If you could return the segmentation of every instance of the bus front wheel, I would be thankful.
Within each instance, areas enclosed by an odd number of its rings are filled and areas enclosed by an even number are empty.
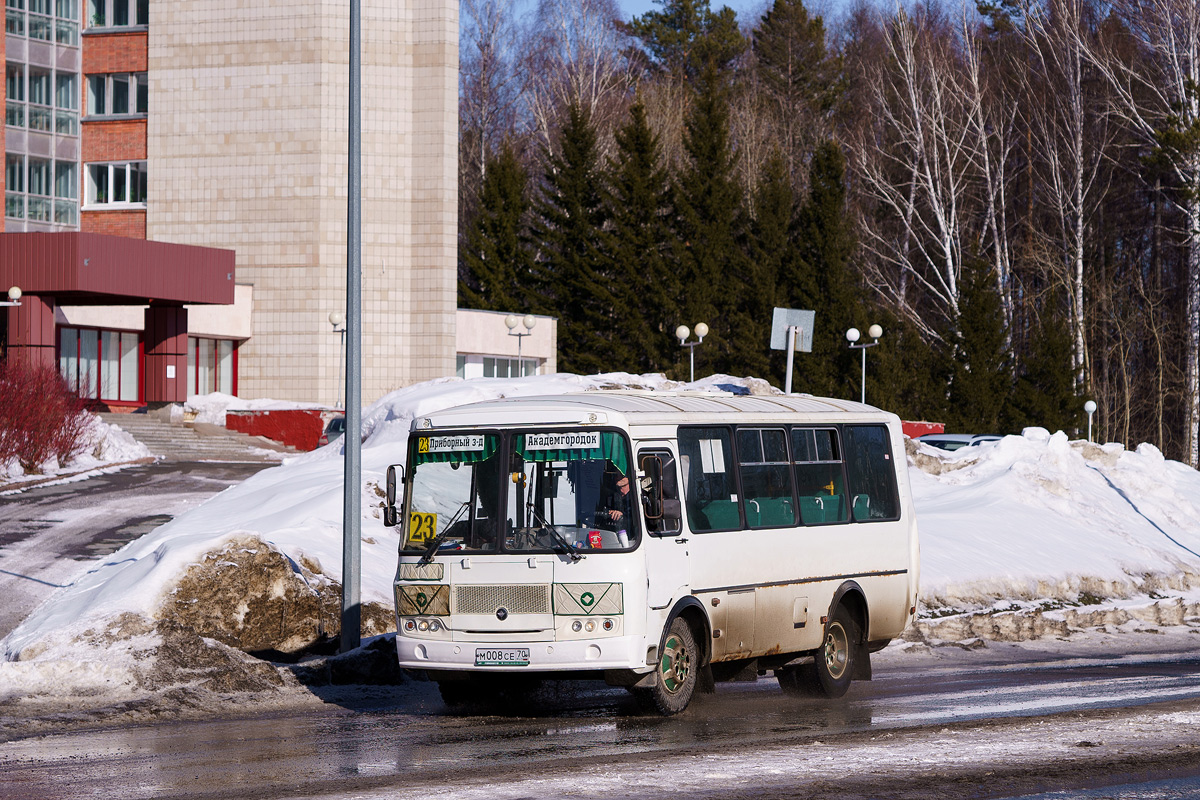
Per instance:
[[[778,669],[775,673],[782,689],[787,694],[833,698],[840,698],[848,691],[854,672],[859,638],[858,625],[844,606],[839,606],[827,623],[821,645],[816,652],[812,662]]]
[[[683,711],[692,699],[697,683],[698,673],[701,668],[699,650],[689,625],[684,619],[677,617],[672,622],[662,640],[653,686],[645,689],[639,688],[635,690],[635,695],[643,706],[653,709],[664,715],[672,715]]]

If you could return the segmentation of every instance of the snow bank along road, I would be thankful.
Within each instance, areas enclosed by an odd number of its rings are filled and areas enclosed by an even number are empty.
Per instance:
[[[322,713],[138,727],[26,738],[0,744],[0,797],[152,798],[317,797],[401,798],[660,797],[666,786],[673,797],[720,798],[756,797],[925,798],[998,797],[1170,777],[1200,792],[1200,654],[1186,650],[1194,636],[1142,634],[1120,640],[1158,653],[1103,657],[1115,638],[1098,635],[1069,649],[1001,644],[973,651],[957,648],[895,648],[881,654],[877,680],[859,684],[840,702],[786,698],[769,677],[749,684],[726,684],[679,717],[638,716],[624,691],[583,684],[555,685],[510,715],[480,708],[478,715],[448,716],[432,684],[411,683],[393,690],[349,689]]]

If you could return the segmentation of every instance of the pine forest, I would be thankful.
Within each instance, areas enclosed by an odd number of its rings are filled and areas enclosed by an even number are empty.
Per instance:
[[[817,395],[859,399],[861,353],[846,346],[845,330],[879,324],[885,332],[868,354],[866,401],[910,420],[936,420],[957,433],[1017,433],[1029,425],[1081,435],[1087,428],[1084,400],[1096,401],[1093,438],[1133,446],[1148,441],[1169,457],[1197,465],[1200,423],[1200,5],[1193,0],[1010,0],[859,3],[826,17],[800,0],[764,0],[761,16],[743,18],[706,0],[659,0],[651,12],[624,20],[614,0],[462,0],[460,49],[459,306],[558,317],[559,370],[653,372],[686,379],[689,358],[673,332],[705,321],[711,331],[695,352],[697,374],[754,375],[783,386],[786,354],[769,348],[773,307],[814,310],[813,352],[796,354],[793,388]]]

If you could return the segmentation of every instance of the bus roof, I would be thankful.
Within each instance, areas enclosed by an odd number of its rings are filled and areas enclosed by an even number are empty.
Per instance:
[[[856,402],[801,394],[787,395],[733,395],[725,393],[688,391],[598,390],[551,395],[503,397],[455,407],[414,418],[412,429],[538,424],[612,424],[647,425],[673,423],[729,422],[730,413],[768,421],[795,421],[797,416],[815,418],[828,422],[833,419],[868,418],[875,421],[894,418],[892,414]]]

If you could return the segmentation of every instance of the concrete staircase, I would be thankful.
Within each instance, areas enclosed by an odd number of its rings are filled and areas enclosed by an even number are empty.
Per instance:
[[[99,413],[101,419],[126,431],[156,455],[171,461],[208,461],[262,463],[278,463],[286,456],[298,454],[297,450],[266,439],[228,430],[221,426],[201,423],[173,424],[147,414]]]

